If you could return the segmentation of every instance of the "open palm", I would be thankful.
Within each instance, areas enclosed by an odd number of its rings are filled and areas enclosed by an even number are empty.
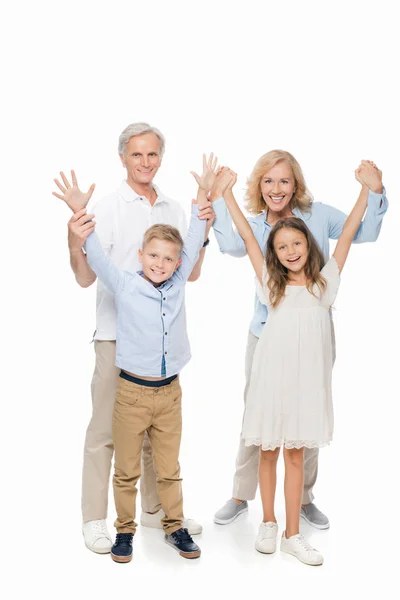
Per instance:
[[[203,154],[203,171],[201,177],[196,173],[192,171],[191,172],[198,184],[201,189],[207,192],[209,192],[213,185],[215,181],[217,175],[218,169],[217,163],[218,159],[211,152],[208,161],[205,154]]]
[[[72,186],[70,183],[64,173],[60,172],[61,177],[64,185],[62,185],[58,179],[53,179],[62,194],[52,192],[53,195],[65,202],[74,213],[79,211],[86,207],[92,195],[95,188],[95,184],[92,184],[87,192],[83,193],[79,188],[76,176],[74,170],[71,170],[71,176]]]

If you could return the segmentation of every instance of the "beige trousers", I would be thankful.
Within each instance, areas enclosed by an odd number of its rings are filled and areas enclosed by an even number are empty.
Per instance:
[[[241,500],[254,500],[258,484],[258,471],[260,454],[260,450],[258,446],[245,446],[244,440],[241,437],[237,455],[232,497]],[[302,504],[308,504],[314,499],[313,490],[317,477],[318,471],[318,448],[314,449],[304,448],[304,483],[302,500]],[[245,371],[246,381],[244,393],[245,404],[249,385],[253,360],[258,338],[249,331],[245,362]]]
[[[169,535],[182,527],[183,517],[183,504],[179,462],[178,462],[182,428],[181,405],[182,394],[178,378],[163,387],[149,387],[119,378],[113,417],[113,436],[115,451],[115,467],[113,481],[114,496],[117,515],[117,519],[114,524],[119,533],[135,533],[137,525],[135,522],[137,489],[136,485],[141,473],[140,467],[143,441],[146,431],[150,439],[157,476],[157,488],[165,516],[162,521],[164,531]]]
[[[92,416],[86,434],[84,453],[82,480],[82,512],[83,522],[100,519],[105,519],[107,515],[109,482],[113,453],[112,430],[112,422],[115,399],[120,370],[115,365],[116,345],[115,341],[94,341],[96,359],[95,368],[91,384],[92,400]],[[155,512],[161,508],[157,492],[156,480],[150,443],[147,435],[145,435],[142,456],[142,474],[140,486],[142,510],[146,512]]]

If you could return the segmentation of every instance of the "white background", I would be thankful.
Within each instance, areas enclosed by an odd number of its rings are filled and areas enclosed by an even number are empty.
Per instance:
[[[3,374],[1,380],[2,414],[2,521],[6,597],[72,598],[147,597],[179,598],[224,595],[228,597],[336,597],[339,593],[385,591],[393,580],[397,535],[398,417],[398,249],[398,34],[392,2],[350,1],[322,2],[132,1],[15,2],[1,12],[1,40],[3,60],[1,130]],[[276,147],[291,151],[299,161],[315,199],[349,211],[359,192],[353,173],[362,158],[371,158],[382,168],[390,206],[378,243],[354,247],[343,275],[335,313],[338,359],[334,370],[335,442],[321,453],[316,503],[330,517],[331,529],[322,533],[303,526],[304,534],[326,555],[323,568],[310,568],[289,557],[258,555],[253,546],[262,511],[258,496],[247,516],[225,528],[213,524],[212,515],[230,496],[243,408],[244,352],[253,299],[253,275],[248,260],[222,256],[212,236],[200,281],[187,287],[187,307],[193,358],[182,374],[184,393],[184,438],[181,452],[186,514],[201,521],[205,530],[198,541],[204,553],[199,561],[185,561],[163,543],[161,531],[138,531],[132,564],[120,566],[108,557],[92,554],[84,547],[80,529],[80,481],[84,435],[90,416],[90,382],[95,357],[90,341],[95,325],[95,288],[80,289],[69,268],[66,238],[69,210],[51,195],[58,170],[75,168],[84,188],[95,180],[97,198],[115,189],[124,177],[117,153],[117,136],[128,123],[144,120],[160,128],[167,138],[166,154],[156,183],[188,209],[196,188],[188,170],[200,169],[202,152],[213,151],[240,175],[235,193],[241,202],[247,176],[260,155]],[[276,511],[281,528],[285,526],[281,471]],[[111,493],[109,524],[111,531],[114,513]]]

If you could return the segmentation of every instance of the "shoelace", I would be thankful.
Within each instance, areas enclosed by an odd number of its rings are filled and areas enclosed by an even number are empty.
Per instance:
[[[299,535],[298,533],[297,538],[301,546],[307,551],[316,551],[316,549],[312,547],[309,543],[300,533]]]
[[[97,535],[98,534],[103,536],[107,538],[109,538],[109,535],[107,531],[105,522],[100,521],[96,521],[93,526],[94,533]]]
[[[187,529],[186,528],[182,528],[172,533],[172,536],[174,536],[178,538],[179,540],[184,541],[190,542],[193,540],[192,539]]]
[[[272,533],[273,536],[275,527],[272,523],[264,523],[262,529],[262,538],[265,539],[270,539]]]
[[[117,533],[116,536],[116,544],[121,543],[130,543],[132,540],[132,534],[128,533]]]

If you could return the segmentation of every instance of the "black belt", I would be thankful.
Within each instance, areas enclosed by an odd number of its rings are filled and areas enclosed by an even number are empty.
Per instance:
[[[121,370],[120,374],[119,376],[124,379],[128,381],[132,382],[138,385],[157,388],[165,386],[169,384],[176,379],[179,375],[174,375],[165,379],[161,380],[146,380],[132,376],[128,374]]]

